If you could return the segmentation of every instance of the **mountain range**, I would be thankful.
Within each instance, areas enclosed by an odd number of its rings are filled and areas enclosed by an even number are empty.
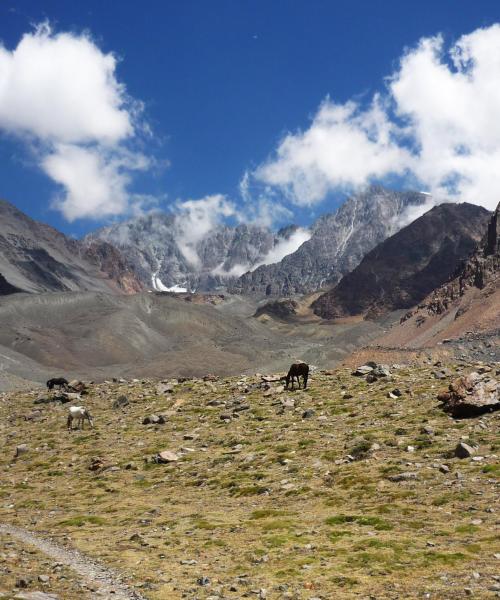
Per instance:
[[[33,220],[7,202],[0,201],[0,294],[21,291],[36,293],[50,291],[105,291],[119,293],[134,293],[148,289],[159,291],[204,291],[223,290],[256,297],[285,296],[308,293],[333,284],[358,264],[366,253],[404,226],[412,210],[422,210],[426,200],[426,195],[412,192],[395,192],[374,186],[351,197],[335,212],[323,215],[307,230],[292,224],[277,231],[255,224],[217,225],[192,241],[180,214],[154,212],[102,228],[79,240],[70,238],[51,227]]]
[[[356,266],[366,253],[404,225],[409,211],[425,204],[426,196],[418,193],[390,191],[374,185],[365,191],[352,196],[335,212],[321,216],[307,232],[293,224],[274,233],[267,227],[243,224],[234,227],[219,225],[191,245],[186,241],[181,216],[157,212],[103,228],[86,236],[84,244],[97,240],[108,242],[120,250],[133,265],[136,273],[144,285],[160,291],[209,291],[225,288],[234,293],[258,296],[286,296],[311,292],[333,283]]]

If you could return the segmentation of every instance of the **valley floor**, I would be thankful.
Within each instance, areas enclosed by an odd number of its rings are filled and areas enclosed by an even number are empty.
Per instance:
[[[39,390],[0,394],[0,469],[0,523],[26,528],[42,537],[76,549],[119,573],[145,599],[332,599],[495,598],[500,593],[499,478],[499,412],[468,421],[454,421],[437,407],[436,393],[458,374],[474,370],[474,365],[454,361],[443,381],[434,378],[432,364],[391,366],[391,375],[370,384],[343,368],[313,373],[308,390],[285,391],[276,382],[267,392],[256,375],[206,381],[194,379],[179,383],[171,379],[172,392],[150,380],[95,384],[84,399],[97,424],[94,430],[66,432],[66,407],[57,402],[35,404]],[[53,561],[25,544],[0,535],[0,597],[15,597],[15,580],[33,573],[27,589],[57,593],[60,599],[85,598],[88,591],[78,573],[53,569]],[[454,449],[461,440],[478,445],[476,456],[465,459],[454,458]],[[168,464],[157,464],[151,459],[164,449],[174,453]],[[152,414],[165,416],[165,424],[142,425],[144,417]],[[113,409],[113,402],[125,394],[129,404]],[[29,447],[15,459],[16,448],[23,443]],[[387,396],[396,387],[403,393],[399,398]],[[36,578],[41,573],[49,576],[43,586]]]

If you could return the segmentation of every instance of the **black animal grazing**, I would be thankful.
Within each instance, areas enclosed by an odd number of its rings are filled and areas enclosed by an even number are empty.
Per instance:
[[[296,377],[298,386],[300,390],[300,381],[299,377],[302,376],[304,385],[302,386],[305,390],[307,386],[308,377],[309,373],[309,366],[305,363],[295,363],[297,364],[292,364],[286,377],[286,389],[288,389],[289,383],[291,377],[292,389],[294,389],[294,379]]]
[[[51,390],[56,386],[61,387],[67,387],[69,383],[65,378],[59,377],[61,378],[53,378],[48,380],[46,384],[48,389]]]

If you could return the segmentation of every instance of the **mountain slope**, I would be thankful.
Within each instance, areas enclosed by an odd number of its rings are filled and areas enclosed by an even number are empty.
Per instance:
[[[500,310],[500,203],[484,230],[483,238],[473,253],[449,280],[429,294],[422,302],[403,317],[399,326],[395,326],[378,341],[384,346],[404,346],[413,347],[432,346],[444,340],[460,339],[458,351],[462,351],[469,337],[473,345],[479,344],[478,340],[484,338],[485,342],[492,351],[499,338]]]
[[[465,204],[443,204],[432,209],[369,252],[355,269],[344,277],[334,288],[323,295],[313,303],[314,312],[320,316],[328,319],[361,314],[371,317],[393,310],[414,306],[424,298],[434,289],[450,278],[462,261],[468,257],[482,236],[491,213],[477,205]]]
[[[142,287],[130,267],[117,251],[110,247],[96,246],[91,250],[78,241],[70,238],[53,228],[30,218],[8,202],[0,200],[0,273],[5,283],[0,284],[0,294],[22,291],[37,293],[51,291],[86,291],[84,290],[123,292],[140,291]]]
[[[349,198],[336,212],[321,216],[313,226],[311,238],[302,244],[296,252],[285,257],[277,264],[265,265],[241,276],[231,290],[238,293],[273,296],[288,296],[313,292],[326,285],[335,283],[346,273],[355,268],[365,254],[400,228],[407,210],[425,204],[426,196],[420,193],[391,191],[378,186],[372,186],[365,191]]]

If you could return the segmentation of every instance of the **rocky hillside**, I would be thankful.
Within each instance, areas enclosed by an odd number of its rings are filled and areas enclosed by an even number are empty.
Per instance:
[[[86,406],[94,417],[94,430],[65,432],[68,409],[65,394],[36,390],[0,395],[0,498],[0,598],[43,598],[33,593],[58,594],[60,599],[129,598],[154,600],[209,599],[301,600],[420,599],[496,598],[500,592],[498,534],[498,439],[500,411],[461,421],[439,407],[438,393],[459,378],[486,371],[493,382],[498,364],[443,363],[423,362],[419,364],[361,366],[362,376],[355,376],[349,368],[312,373],[307,390],[289,391],[256,375],[227,378],[117,380],[88,386],[87,394],[74,402]],[[121,585],[111,595],[107,578],[90,582],[95,562],[120,572]],[[77,569],[64,558],[74,549],[74,558],[88,557],[86,569]],[[32,544],[14,535],[28,529],[39,542],[36,553]],[[67,550],[63,557],[44,554],[56,543]],[[125,583],[135,595],[121,595]],[[447,373],[436,381],[436,369]]]
[[[481,241],[473,253],[464,264],[460,266],[452,279],[434,291],[419,307],[419,311],[439,315],[444,313],[455,303],[471,288],[482,290],[486,293],[491,293],[498,289],[500,273],[500,202],[495,212],[488,223]],[[413,313],[406,315],[410,318]]]
[[[290,239],[297,228],[292,226],[275,233],[264,227],[242,224],[235,227],[225,226],[218,226],[192,246],[184,235],[178,215],[156,212],[103,228],[85,237],[86,243],[102,240],[110,243],[119,249],[133,265],[144,285],[157,291],[209,291],[225,286],[229,281],[234,280],[245,271],[259,263],[280,243]]]
[[[484,235],[480,243],[472,254],[448,281],[436,289],[401,319],[401,323],[377,340],[378,344],[384,347],[398,348],[419,348],[440,345],[446,353],[461,356],[466,352],[473,351],[476,355],[493,356],[497,354],[500,346],[500,295],[499,206],[484,229]]]
[[[127,293],[138,291],[142,288],[132,269],[118,251],[110,246],[96,245],[89,247],[76,240],[69,238],[50,226],[33,220],[9,203],[0,200],[0,295],[17,291],[36,293],[51,291],[83,291],[88,290]]]
[[[323,295],[313,303],[314,312],[323,318],[329,319],[361,314],[372,318],[392,310],[412,307],[419,303],[433,290],[449,279],[459,266],[472,252],[484,233],[490,214],[481,207],[469,204],[448,204],[437,206],[380,244],[365,256],[359,265],[342,279],[334,288]]]
[[[378,186],[372,186],[365,191],[349,198],[336,212],[321,216],[312,227],[311,238],[300,246],[298,250],[282,259],[279,263],[261,266],[253,271],[243,275],[231,290],[243,294],[254,294],[260,296],[291,296],[295,294],[309,293],[335,283],[344,275],[356,267],[366,253],[400,229],[408,210],[424,204],[426,197],[420,193],[391,191]]]

